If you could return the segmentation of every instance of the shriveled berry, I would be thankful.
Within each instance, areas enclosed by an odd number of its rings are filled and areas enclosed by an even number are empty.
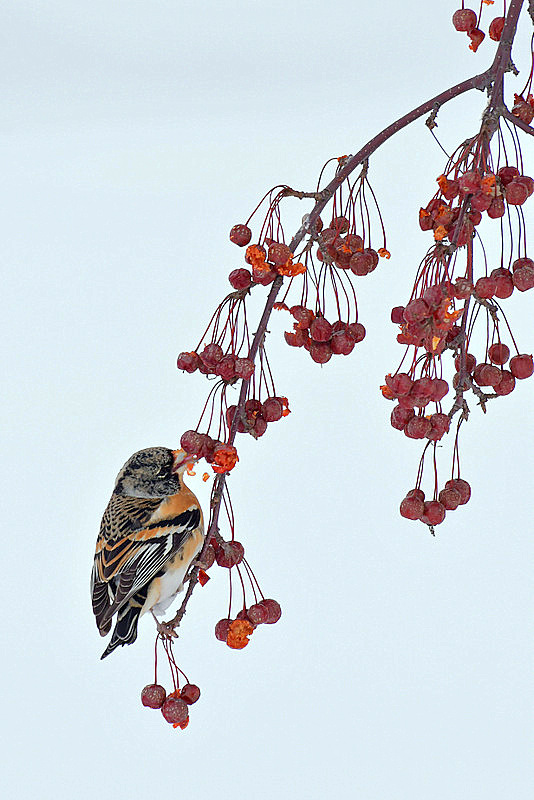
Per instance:
[[[496,287],[495,296],[500,299],[504,299],[508,297],[513,293],[514,285],[511,272],[509,270],[502,268],[498,268],[492,271],[491,276],[496,278]]]
[[[469,47],[473,52],[476,52],[479,46],[484,39],[485,35],[483,31],[477,28],[476,28],[468,33],[468,36],[471,40]]]
[[[179,354],[177,361],[177,368],[185,371],[189,373],[192,373],[198,369],[199,363],[199,358],[197,352],[183,352]]]
[[[457,299],[466,299],[471,293],[473,289],[472,283],[466,278],[457,278],[453,287],[454,293],[454,297]]]
[[[468,8],[462,8],[454,12],[452,19],[453,25],[457,31],[470,33],[472,31],[476,28],[477,20],[477,14],[472,10]]]
[[[415,406],[420,407],[425,407],[430,402],[433,389],[433,379],[426,377],[422,377],[413,382],[409,395]]]
[[[233,288],[237,290],[241,290],[248,289],[252,283],[252,275],[250,271],[245,268],[238,268],[229,273],[229,281]]]
[[[256,439],[262,436],[266,431],[268,423],[265,419],[262,414],[258,414],[254,421],[254,425],[250,428],[249,433]]]
[[[398,306],[391,309],[391,321],[396,324],[403,325],[405,321],[403,314],[405,307],[403,306]]]
[[[512,110],[512,114],[524,122],[529,126],[534,116],[534,107],[529,103],[521,96],[515,95],[515,101]]]
[[[446,482],[445,488],[452,488],[457,490],[461,495],[460,506],[468,502],[470,498],[471,494],[471,488],[468,482],[463,479],[460,478],[456,479],[451,479]]]
[[[531,376],[534,370],[533,359],[533,355],[520,354],[515,356],[510,360],[509,367],[512,374],[516,379],[525,379]]]
[[[306,329],[297,328],[297,329],[291,332],[285,331],[284,334],[284,338],[286,342],[289,346],[296,347],[304,347],[309,340],[309,335]]]
[[[218,362],[222,359],[224,354],[222,349],[217,343],[209,343],[200,354],[200,358],[204,365],[210,369],[214,369]]]
[[[180,693],[180,697],[187,705],[191,705],[198,701],[201,693],[199,687],[196,685],[187,683],[183,686]]]
[[[510,351],[507,345],[499,342],[491,345],[488,351],[488,356],[491,362],[498,365],[502,365],[506,363],[510,356]]]
[[[290,312],[291,314],[297,322],[299,328],[309,328],[314,318],[314,312],[301,305],[297,305],[290,308]]]
[[[235,357],[231,355],[227,355],[222,358],[218,363],[215,368],[215,373],[227,381],[231,381],[236,377],[235,368]]]
[[[513,180],[506,186],[506,200],[509,205],[522,205],[527,199],[529,195],[528,190],[524,184],[518,181]]]
[[[161,708],[166,698],[166,691],[163,686],[156,684],[150,684],[145,686],[141,693],[141,699],[143,706],[155,709]]]
[[[421,517],[421,521],[426,524],[432,526],[442,523],[445,517],[446,512],[445,508],[441,502],[434,500],[424,503],[424,511]]]
[[[427,438],[432,441],[437,441],[441,439],[444,434],[448,432],[450,425],[450,419],[446,414],[440,413],[436,413],[430,416],[430,429],[426,435]]]
[[[229,239],[235,244],[239,246],[246,246],[250,242],[251,238],[251,230],[246,225],[242,224],[238,224],[233,226],[230,232]]]
[[[400,397],[408,394],[413,386],[413,382],[410,376],[406,373],[397,373],[394,375],[387,375],[385,379],[387,385],[396,396]]]
[[[268,253],[268,261],[277,266],[284,265],[287,261],[293,257],[293,254],[289,248],[284,243],[274,242],[269,246]]]
[[[412,520],[417,520],[421,518],[424,512],[424,501],[417,497],[413,496],[411,497],[405,497],[400,504],[400,514],[405,518]]]
[[[409,323],[419,321],[430,316],[430,310],[426,302],[422,298],[418,298],[409,302],[405,308],[403,314],[405,321]]]
[[[278,276],[278,272],[274,269],[271,268],[267,269],[263,266],[261,267],[256,264],[253,264],[252,275],[254,283],[265,286],[270,285]]]
[[[185,701],[179,697],[169,696],[165,701],[161,709],[163,715],[166,721],[170,723],[179,725],[185,722],[189,717],[188,707]]]
[[[208,570],[212,566],[215,561],[215,551],[213,545],[209,544],[207,548],[201,561],[199,565],[203,570]]]

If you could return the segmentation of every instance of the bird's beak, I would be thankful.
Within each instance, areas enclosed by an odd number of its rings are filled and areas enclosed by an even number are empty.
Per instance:
[[[197,456],[192,454],[188,453],[182,449],[172,451],[173,456],[173,460],[172,473],[176,473],[184,469],[188,465],[193,465],[199,460]]]

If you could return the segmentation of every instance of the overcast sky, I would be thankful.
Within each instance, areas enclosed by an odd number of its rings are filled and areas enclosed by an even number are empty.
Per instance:
[[[230,799],[355,797],[364,800],[525,800],[532,797],[533,700],[532,381],[489,406],[485,416],[475,407],[461,440],[462,474],[472,485],[472,501],[448,517],[433,539],[423,525],[399,518],[398,503],[414,482],[421,446],[389,427],[390,406],[377,389],[401,357],[389,309],[408,300],[415,271],[430,242],[417,225],[417,211],[432,195],[445,159],[421,120],[386,145],[372,160],[370,176],[383,211],[392,258],[359,283],[360,315],[369,335],[349,358],[337,357],[322,368],[283,343],[284,317],[273,318],[268,345],[278,390],[289,398],[292,413],[258,441],[240,438],[240,462],[229,482],[237,518],[237,533],[267,595],[280,600],[284,615],[278,625],[259,627],[245,651],[234,652],[213,637],[214,623],[226,614],[227,574],[215,569],[206,588],[196,590],[182,628],[176,658],[202,692],[186,732],[174,731],[157,712],[142,708],[138,694],[152,678],[154,623],[144,617],[137,642],[100,662],[103,645],[91,615],[89,577],[100,519],[121,464],[137,449],[154,445],[177,446],[182,431],[195,425],[210,385],[201,376],[178,373],[175,356],[195,345],[213,310],[228,290],[227,273],[242,263],[227,231],[246,218],[264,192],[280,182],[309,191],[326,159],[355,151],[384,126],[422,101],[489,65],[496,45],[486,40],[475,56],[450,23],[454,3],[404,2],[222,2],[15,0],[2,8],[2,164],[3,366],[7,387],[3,414],[4,564],[3,702],[6,796],[23,800],[169,797]],[[485,97],[476,91],[441,110],[439,138],[448,151],[477,131]],[[522,352],[533,350],[531,295],[514,296],[506,303]],[[508,83],[507,100],[524,85],[529,69],[530,20],[525,18],[513,58],[522,74]],[[291,200],[287,208],[288,233],[311,206]],[[202,468],[189,483],[206,504],[210,485],[201,483]],[[531,140],[524,142],[527,172],[534,175]],[[524,207],[530,228],[534,199]]]

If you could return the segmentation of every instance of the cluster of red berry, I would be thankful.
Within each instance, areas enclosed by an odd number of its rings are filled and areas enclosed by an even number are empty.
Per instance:
[[[512,114],[527,124],[529,126],[534,117],[534,96],[529,92],[524,92],[520,94],[514,94],[514,104],[512,108]],[[522,95],[526,93],[526,100]]]
[[[425,501],[425,493],[419,488],[410,490],[400,504],[400,515],[411,520],[419,520],[432,528],[443,522],[447,511],[455,510],[458,506],[467,503],[471,495],[471,489],[469,483],[461,478],[448,480],[436,499]]]
[[[453,25],[458,32],[466,32],[471,42],[469,47],[474,53],[485,38],[484,32],[479,27],[480,21],[479,16],[471,9],[463,7],[454,12],[452,19]],[[500,41],[504,26],[505,18],[501,17],[495,17],[490,23],[488,31],[489,37],[494,41]],[[491,4],[494,0],[482,0],[481,7],[483,3],[487,4]]]
[[[271,396],[266,398],[263,402],[257,399],[251,398],[247,399],[244,405],[243,413],[237,421],[237,432],[242,433],[249,433],[255,438],[261,437],[267,429],[268,423],[277,421],[290,413],[288,405],[288,399],[284,397]],[[226,421],[229,428],[232,424],[237,410],[237,405],[230,405],[226,411]]]
[[[141,694],[141,701],[143,706],[155,709],[160,709],[165,720],[169,723],[173,724],[174,728],[178,727],[184,729],[189,724],[189,706],[195,703],[200,698],[200,690],[198,686],[188,683],[183,686],[181,690],[177,689],[167,695],[165,688],[161,684],[154,683],[144,687]]]
[[[211,465],[214,472],[219,473],[228,472],[234,467],[238,460],[237,449],[233,446],[212,438],[207,434],[202,434],[192,430],[188,430],[182,435],[180,440],[181,446],[188,454],[197,456],[198,459],[203,458]]]
[[[294,331],[284,333],[287,344],[294,347],[303,347],[309,352],[312,359],[317,363],[323,364],[329,361],[332,355],[347,355],[351,353],[355,345],[363,340],[366,333],[364,326],[359,322],[347,323],[338,320],[330,324],[322,314],[316,316],[312,310],[299,304],[288,309],[296,321],[293,325]]]
[[[435,241],[442,241],[447,238],[459,246],[465,245],[472,235],[474,228],[481,222],[483,211],[492,219],[503,217],[506,212],[505,200],[509,206],[521,206],[534,191],[534,181],[530,176],[522,175],[517,167],[507,165],[501,168],[495,173],[474,168],[461,172],[457,168],[438,177],[439,190],[426,207],[419,210],[419,223],[422,230],[433,230]],[[469,210],[464,209],[463,200],[470,195]]]
[[[261,624],[274,624],[281,618],[281,607],[275,599],[263,599],[247,608],[245,607],[237,614],[236,619],[226,618],[220,620],[215,627],[215,635],[218,640],[223,641],[232,649],[243,649],[249,642],[249,638],[257,626]]]
[[[355,232],[355,228],[350,223],[346,216],[336,216],[328,228],[322,229],[322,221],[318,218],[316,226],[319,244],[316,254],[319,261],[328,261],[333,264],[339,269],[349,271],[358,276],[364,276],[373,271],[377,267],[379,260],[379,254],[389,258],[389,254],[383,247],[377,251],[371,247],[364,247],[364,238]]]
[[[254,363],[247,358],[237,357],[230,352],[224,353],[223,349],[219,344],[212,342],[205,346],[200,355],[193,351],[180,353],[177,360],[177,367],[189,373],[193,373],[197,370],[206,375],[218,376],[228,383],[240,379],[249,379],[254,371]]]

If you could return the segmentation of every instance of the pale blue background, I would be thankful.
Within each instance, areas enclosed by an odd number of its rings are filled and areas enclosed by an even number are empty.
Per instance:
[[[153,625],[144,619],[137,644],[100,663],[102,646],[90,610],[88,583],[96,533],[118,469],[134,450],[152,445],[176,446],[182,430],[195,424],[209,384],[175,370],[176,354],[193,347],[241,258],[226,236],[271,185],[282,183],[310,190],[325,159],[356,150],[377,131],[418,103],[489,65],[495,46],[487,40],[475,57],[449,23],[455,3],[271,2],[59,2],[19,0],[2,6],[2,147],[3,372],[7,387],[2,439],[4,504],[2,711],[7,798],[58,798],[296,798],[353,797],[364,800],[525,800],[532,797],[533,698],[532,382],[524,381],[511,396],[474,412],[462,435],[463,473],[474,487],[471,504],[451,515],[434,540],[423,526],[398,518],[398,503],[414,477],[421,447],[392,429],[377,386],[401,358],[389,309],[407,300],[415,270],[430,241],[417,226],[418,206],[430,199],[445,159],[421,121],[389,142],[371,163],[371,177],[384,213],[392,259],[360,284],[361,317],[369,336],[348,359],[337,357],[322,369],[280,341],[286,317],[273,318],[269,346],[279,391],[290,398],[291,416],[271,427],[262,441],[239,440],[241,463],[230,479],[238,533],[266,592],[282,602],[284,616],[278,626],[259,628],[245,652],[232,652],[213,637],[213,625],[226,611],[226,575],[219,570],[190,605],[178,649],[179,662],[203,691],[186,732],[176,732],[139,703],[139,691],[151,679]],[[485,96],[476,91],[441,111],[438,133],[449,150],[477,130]],[[531,294],[506,301],[514,331],[525,353],[533,350]],[[507,92],[521,89],[529,69],[529,18],[513,57],[523,72]],[[294,200],[287,205],[288,232],[309,206]],[[523,142],[530,174],[534,171],[531,140]],[[208,489],[198,477],[190,483],[206,501]],[[524,207],[531,224],[534,199]]]

